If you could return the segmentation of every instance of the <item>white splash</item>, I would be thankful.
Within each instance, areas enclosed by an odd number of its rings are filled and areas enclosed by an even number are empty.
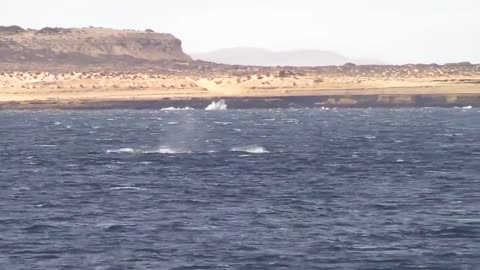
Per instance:
[[[168,107],[166,108],[162,108],[161,111],[182,111],[195,110],[192,108],[188,107],[180,108],[172,107]]]
[[[135,153],[135,150],[131,148],[120,148],[122,149],[108,150],[106,152],[107,154],[112,153]]]
[[[171,155],[176,154],[186,154],[191,153],[191,151],[180,149],[173,148],[166,146],[160,146],[162,147],[151,149],[141,149],[123,148],[111,150],[107,150],[106,153],[109,154],[167,154]]]
[[[462,109],[468,110],[474,108],[471,106],[466,106],[462,107]]]
[[[144,151],[143,153],[148,154],[165,154],[169,155],[180,154],[187,154],[192,152],[187,150],[181,149],[177,149],[167,146],[162,146],[158,148],[153,150],[148,151]]]
[[[232,152],[241,152],[255,154],[259,154],[270,153],[266,149],[260,146],[256,145],[249,145],[251,146],[246,146],[236,147],[231,149]]]
[[[214,122],[214,124],[219,125],[229,125],[233,123],[231,122],[222,122],[216,121],[218,122]]]
[[[209,105],[204,109],[206,110],[227,110],[227,105],[224,100],[221,100],[217,102],[214,101]]]
[[[161,154],[176,154],[179,153],[175,150],[168,147],[160,147],[157,152]]]

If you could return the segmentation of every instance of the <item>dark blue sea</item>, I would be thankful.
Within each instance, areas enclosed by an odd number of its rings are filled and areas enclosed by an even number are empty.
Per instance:
[[[0,111],[0,270],[71,269],[117,270],[124,269],[480,269],[480,108],[461,108],[441,109],[425,108],[421,109],[251,110],[204,111],[117,110],[111,111]]]

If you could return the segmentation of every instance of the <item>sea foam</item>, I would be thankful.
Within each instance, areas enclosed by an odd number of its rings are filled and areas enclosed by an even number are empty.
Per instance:
[[[162,108],[161,111],[182,111],[195,110],[192,108],[188,107],[180,108],[172,107],[168,107],[166,108]]]
[[[135,150],[131,148],[119,148],[121,149],[107,150],[106,153],[135,153]]]
[[[251,146],[247,146],[235,147],[230,150],[233,152],[241,152],[254,154],[258,154],[269,153],[266,149],[260,146],[256,145],[249,145]]]
[[[184,149],[177,148],[173,148],[169,146],[160,146],[160,147],[155,149],[144,151],[143,152],[143,153],[148,154],[165,154],[169,155],[180,154],[187,154],[191,153],[191,151]]]
[[[124,148],[109,150],[106,151],[107,154],[171,154],[169,155],[178,154],[187,154],[192,152],[184,149],[179,149],[173,148],[166,146],[161,146],[161,147],[153,149],[142,149]]]

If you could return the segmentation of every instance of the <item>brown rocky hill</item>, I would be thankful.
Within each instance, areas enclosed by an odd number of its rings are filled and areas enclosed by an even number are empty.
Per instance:
[[[18,26],[11,26],[7,27],[0,27],[0,63],[9,63],[16,64],[27,63],[31,64],[41,63],[80,65],[114,63],[120,62],[125,63],[138,63],[166,61],[188,62],[193,59],[182,51],[180,40],[172,35],[164,33],[156,33],[151,30],[140,31],[128,30],[117,30],[105,28],[44,28],[39,30],[25,29]]]

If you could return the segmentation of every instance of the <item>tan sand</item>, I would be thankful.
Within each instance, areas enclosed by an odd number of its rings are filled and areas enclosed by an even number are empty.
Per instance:
[[[0,102],[21,101],[64,100],[144,100],[168,98],[235,97],[260,97],[306,95],[361,95],[384,94],[480,94],[480,75],[469,76],[408,78],[379,78],[375,77],[321,76],[317,74],[309,74],[284,77],[262,74],[239,76],[228,74],[222,74],[209,78],[186,76],[182,74],[172,75],[137,73],[102,73],[86,72],[80,73],[72,72],[68,73],[30,72],[5,72],[0,74]]]

